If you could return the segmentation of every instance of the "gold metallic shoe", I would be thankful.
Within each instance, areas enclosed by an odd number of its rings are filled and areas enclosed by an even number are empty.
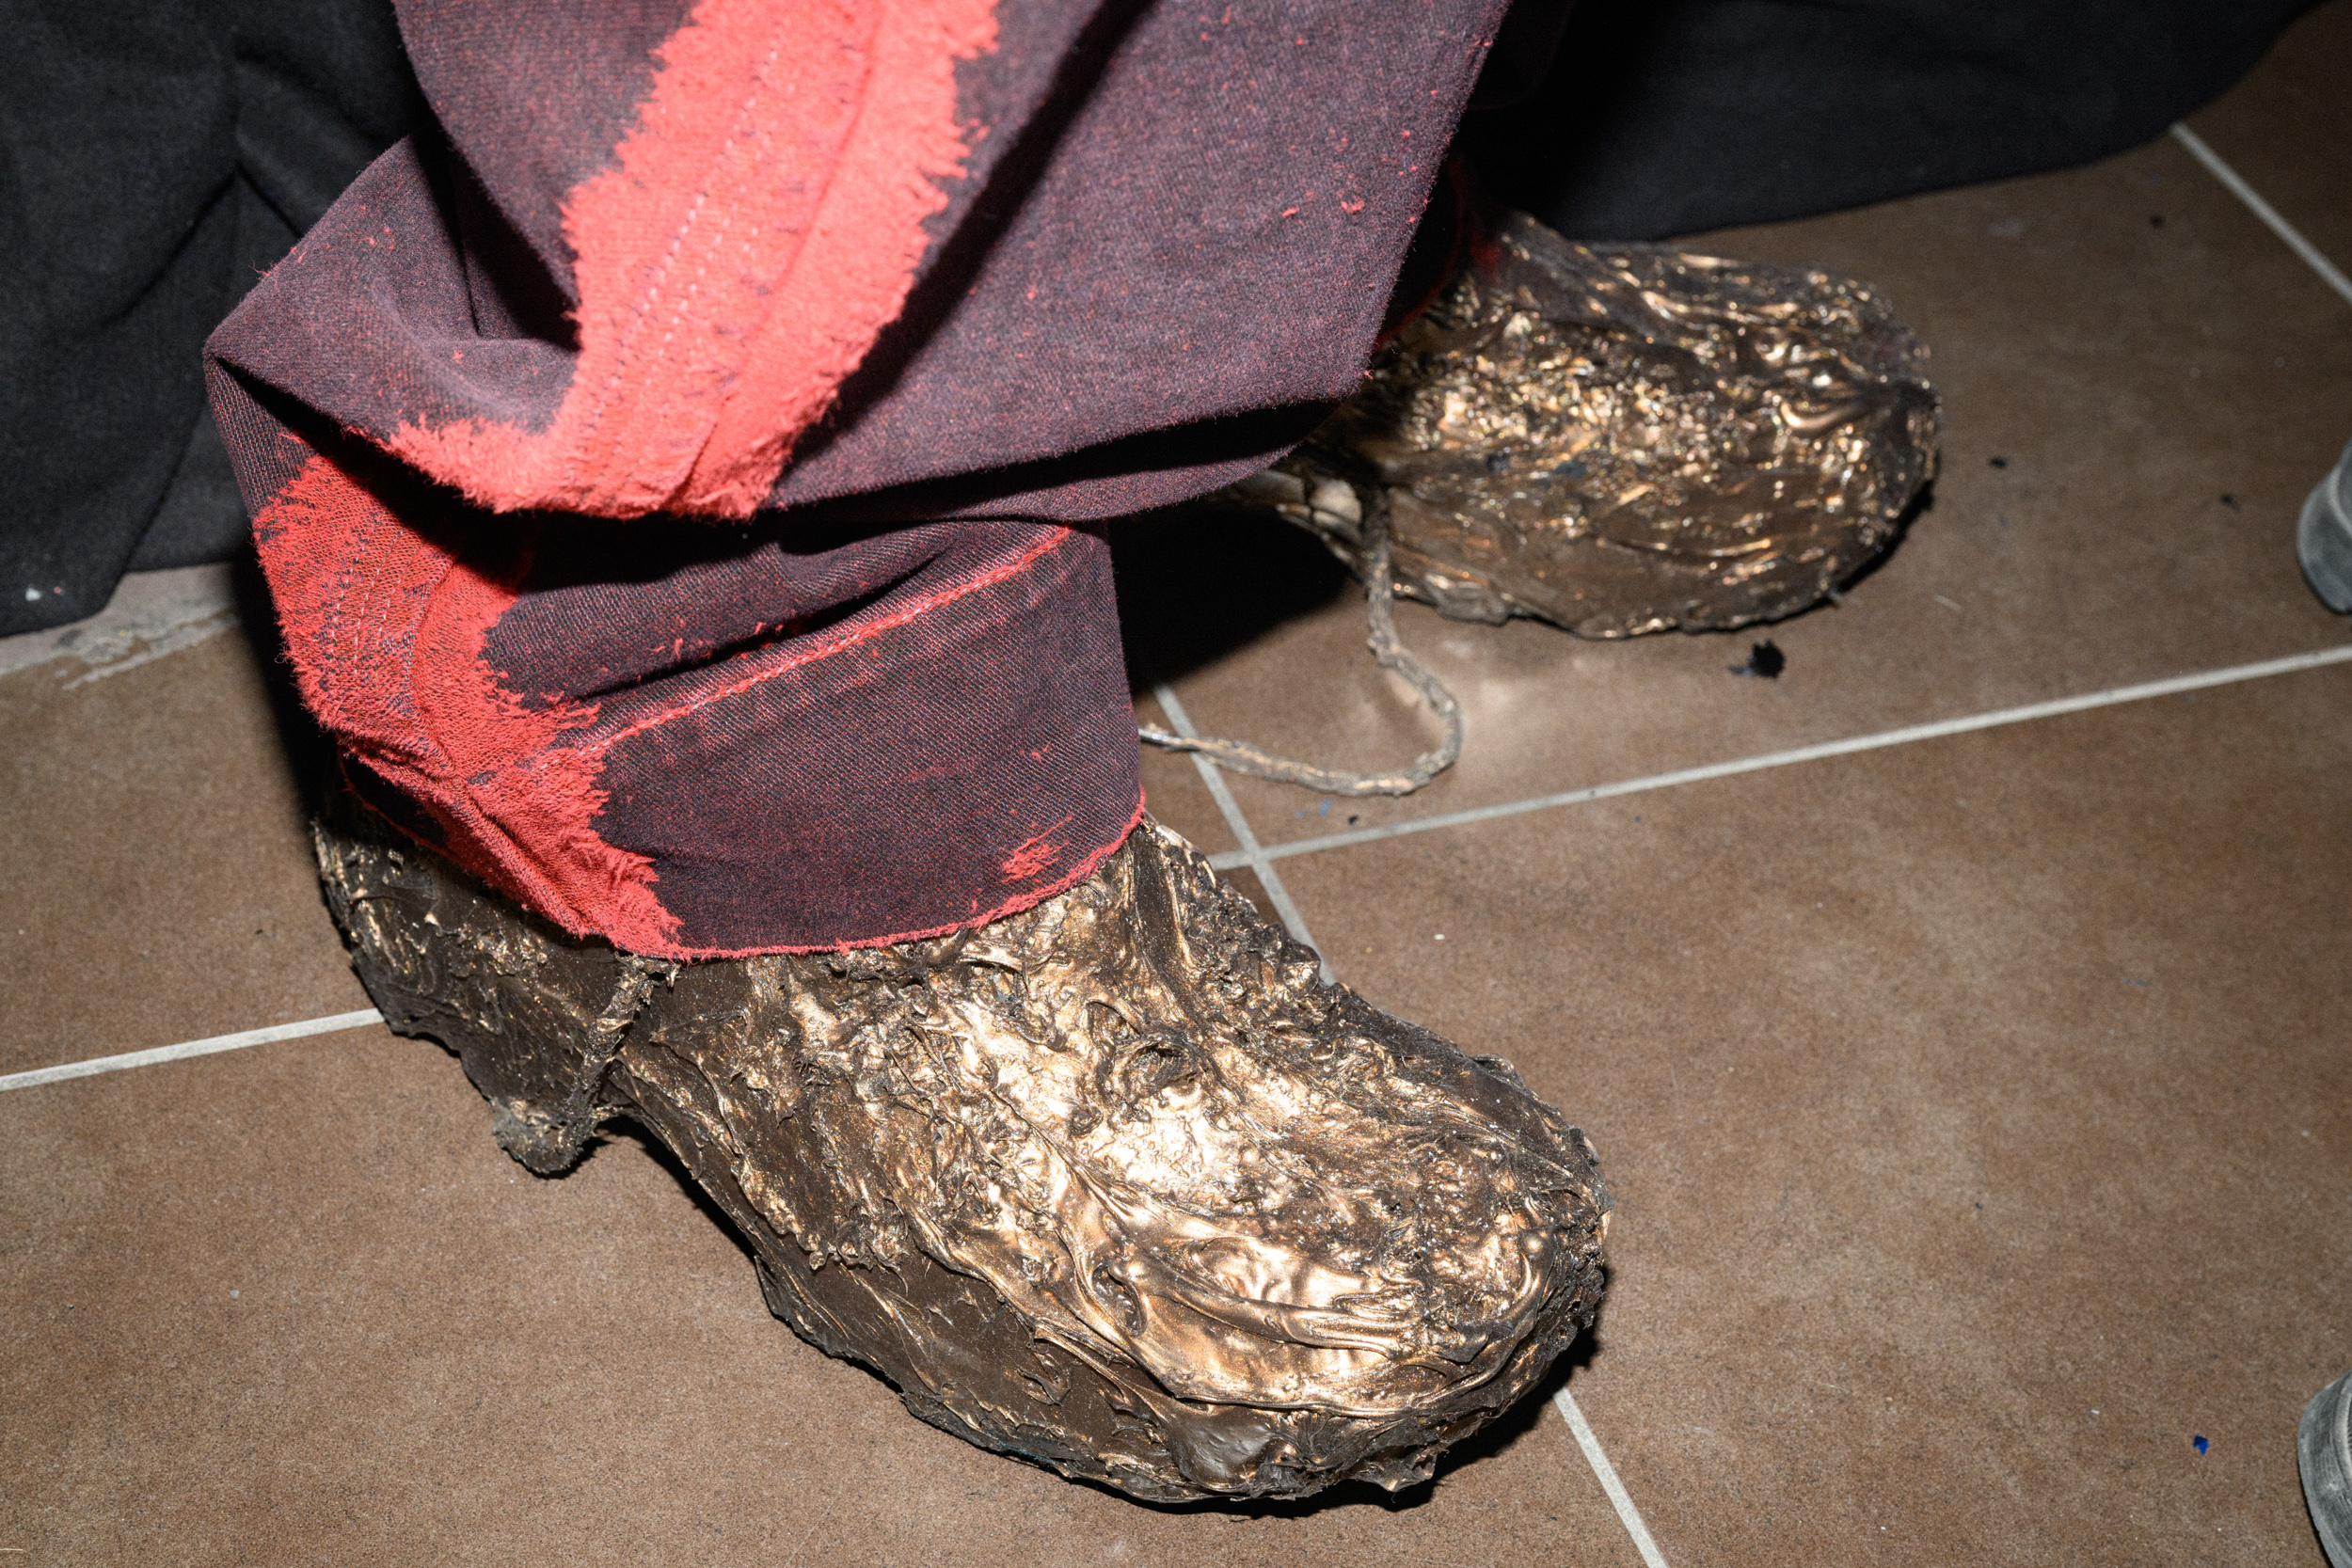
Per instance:
[[[1933,470],[1938,407],[1924,373],[1926,352],[1872,289],[1831,275],[1636,247],[1584,247],[1518,213],[1488,215],[1456,277],[1374,357],[1364,387],[1281,464],[1224,493],[1307,526],[1362,576],[1375,529],[1387,531],[1395,589],[1460,620],[1536,616],[1590,638],[1729,627],[1792,615],[1828,595],[1895,542],[1902,515]]]
[[[662,1138],[750,1241],[770,1307],[820,1348],[879,1369],[914,1414],[960,1436],[1152,1499],[1303,1495],[1349,1477],[1397,1488],[1426,1477],[1438,1452],[1524,1394],[1597,1310],[1609,1202],[1589,1145],[1497,1058],[1476,1059],[1318,979],[1314,955],[1281,937],[1176,836],[1148,820],[1091,879],[1038,907],[959,936],[866,950],[676,965],[567,938],[380,824],[344,796],[316,830],[325,886],[363,979],[394,1028],[448,1043],[491,1104],[501,1143],[534,1172],[566,1169],[605,1118],[628,1116]]]

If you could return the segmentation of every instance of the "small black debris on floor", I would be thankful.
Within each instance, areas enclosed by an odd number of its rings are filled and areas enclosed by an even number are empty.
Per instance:
[[[1770,640],[1754,644],[1745,664],[1727,667],[1734,675],[1777,678],[1786,667],[1786,655]]]
[[[1994,456],[1988,459],[1990,467],[1997,469],[2005,469],[2009,465],[2009,460],[2003,456]]]
[[[2218,497],[2219,504],[2235,513],[2240,510],[2239,502],[2233,494],[2224,493]]]

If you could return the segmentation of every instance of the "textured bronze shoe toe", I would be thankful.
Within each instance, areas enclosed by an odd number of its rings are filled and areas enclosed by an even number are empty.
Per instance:
[[[955,938],[845,953],[660,965],[563,936],[341,802],[318,832],[326,889],[369,988],[394,1025],[448,1042],[492,1104],[501,1142],[534,1171],[564,1169],[607,1116],[628,1115],[663,1139],[749,1239],[771,1307],[809,1339],[883,1371],[914,1413],[966,1438],[1154,1499],[1308,1493],[1349,1477],[1398,1487],[1427,1476],[1438,1452],[1526,1392],[1597,1308],[1608,1202],[1589,1145],[1497,1060],[1480,1061],[1318,979],[1314,957],[1270,927],[1176,836],[1148,822],[1090,879],[1034,909]]]
[[[1361,576],[1372,509],[1391,539],[1394,589],[1462,620],[1539,617],[1588,638],[1728,627],[1795,614],[1831,593],[1895,542],[1902,515],[1933,471],[1938,413],[1921,346],[1869,287],[1820,272],[1724,261],[1645,246],[1589,247],[1569,243],[1523,214],[1501,216],[1457,277],[1373,359],[1365,384],[1293,455],[1225,494],[1275,511],[1315,532]]]

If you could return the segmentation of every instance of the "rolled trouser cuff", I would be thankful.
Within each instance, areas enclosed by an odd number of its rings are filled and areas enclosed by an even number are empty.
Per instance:
[[[257,516],[257,538],[304,698],[340,742],[356,789],[396,824],[567,930],[656,957],[697,958],[882,944],[977,926],[1035,904],[1083,879],[1124,838],[1142,810],[1136,752],[1105,544],[1098,533],[1008,519],[927,523],[807,548],[752,534],[659,552],[561,516],[494,518],[390,466],[303,448]],[[741,621],[741,603],[776,605],[775,624]]]

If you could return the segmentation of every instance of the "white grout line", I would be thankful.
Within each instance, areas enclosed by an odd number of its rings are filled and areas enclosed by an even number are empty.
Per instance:
[[[1228,827],[1242,847],[1237,852],[1212,858],[1212,864],[1220,871],[1247,866],[1258,876],[1279,918],[1295,940],[1321,954],[1279,876],[1267,862],[1263,847],[1240,810],[1219,768],[1202,753],[1190,754]],[[1153,694],[1175,733],[1190,740],[1200,737],[1180,700],[1167,683],[1154,685]],[[1334,977],[1327,958],[1322,960],[1323,978],[1327,982]]]
[[[2347,303],[2352,303],[2352,280],[2286,220],[2200,137],[2181,122],[2171,126],[2170,135],[2280,239]]]
[[[1565,1385],[1555,1394],[1552,1401],[1571,1431],[1631,1538],[1646,1568],[1667,1568],[1666,1562],[1593,1430]]]
[[[1268,846],[1209,857],[1212,866],[1221,870],[1248,863],[1265,876],[1270,862],[1287,857],[1815,761],[2352,661],[2352,644],[1943,721],[1422,818]]]
[[[379,1011],[370,1008],[110,1056],[77,1061],[0,1076],[0,1092],[33,1086],[300,1037],[362,1027],[384,1022]]]

